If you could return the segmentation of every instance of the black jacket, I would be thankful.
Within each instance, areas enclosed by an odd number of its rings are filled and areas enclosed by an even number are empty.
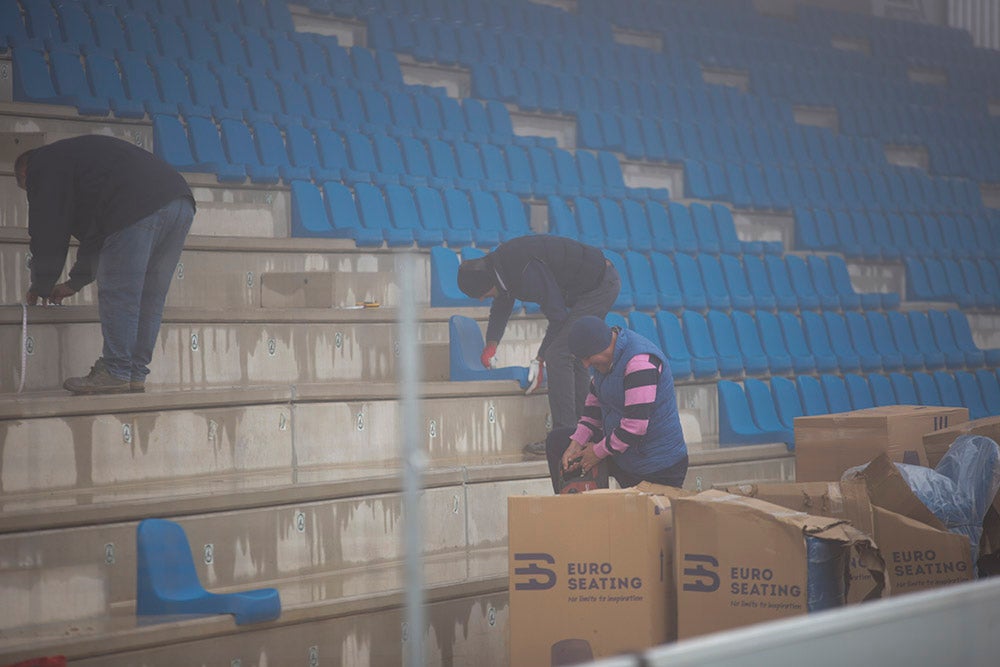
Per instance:
[[[487,265],[494,270],[498,283],[498,295],[492,302],[486,337],[488,341],[500,341],[516,300],[538,303],[550,323],[539,349],[539,356],[543,356],[550,340],[561,327],[567,318],[568,310],[580,295],[598,287],[604,276],[607,261],[600,249],[563,237],[544,235],[534,235],[515,238],[502,244],[486,256]]]
[[[153,213],[175,199],[186,197],[194,204],[193,195],[182,175],[156,156],[126,141],[102,135],[87,135],[58,141],[35,150],[29,157],[26,182],[29,209],[32,291],[40,296],[48,296],[62,272],[72,236],[81,242],[76,261],[70,272],[70,285],[77,290],[94,280],[101,247],[105,238]]]

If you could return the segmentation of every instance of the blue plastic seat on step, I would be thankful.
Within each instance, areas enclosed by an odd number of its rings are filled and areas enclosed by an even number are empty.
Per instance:
[[[990,416],[990,413],[986,406],[985,401],[978,382],[975,375],[966,371],[957,371],[954,376],[962,403],[969,411],[970,419],[978,419]]]
[[[979,369],[975,371],[975,376],[979,385],[985,406],[989,415],[1000,415],[1000,382],[994,369]]]
[[[868,382],[863,376],[851,373],[845,374],[844,378],[852,407],[855,410],[870,408],[875,406],[874,399]]]
[[[389,184],[385,186],[384,192],[386,201],[393,225],[397,228],[410,230],[414,239],[419,247],[427,247],[440,245],[443,241],[443,234],[440,228],[427,228],[423,225],[411,190],[403,185]]]
[[[681,290],[673,260],[665,254],[657,252],[652,252],[649,257],[658,296],[660,307],[668,310],[679,311],[684,308],[684,296]]]
[[[770,443],[777,441],[783,441],[786,436],[784,429],[777,432],[765,432],[755,423],[744,389],[737,383],[726,380],[720,380],[717,385],[719,412],[719,446],[732,446]]]
[[[459,257],[454,250],[440,246],[430,248],[431,288],[431,307],[472,307],[484,305],[478,300],[467,296],[459,289],[457,281],[458,271],[460,264]],[[481,347],[476,354],[481,354]]]
[[[878,374],[868,374],[868,380],[874,401],[876,406],[893,405],[899,404],[896,398],[892,383],[889,378],[884,375]]]
[[[877,353],[882,356],[883,367],[889,370],[896,370],[902,368],[909,370],[915,370],[922,367],[922,357],[910,355],[906,356],[898,349],[888,321],[884,313],[877,311],[869,311],[863,314],[868,325],[874,347]]]
[[[710,335],[704,319],[701,315],[692,311],[685,311],[679,319],[672,313],[660,310],[657,314],[656,318],[662,341],[667,347],[688,351],[691,359],[691,365],[695,378],[714,377],[719,369],[719,360],[712,344]],[[674,325],[683,324],[682,328]]]
[[[659,297],[652,269],[646,255],[630,250],[624,253],[625,262],[627,266],[632,287],[635,309],[646,311],[655,311],[659,306]]]
[[[412,245],[414,241],[413,229],[401,228],[394,225],[390,216],[384,196],[377,186],[365,183],[357,183],[354,188],[359,216],[362,226],[371,231],[379,231],[389,247],[404,247]]]
[[[762,374],[766,373],[777,374],[785,373],[791,371],[791,359],[786,355],[774,355],[766,353],[755,320],[747,313],[735,310],[730,316],[742,356],[745,371],[749,374]]]
[[[763,260],[759,257],[744,254],[743,264],[749,287],[757,310],[764,310],[773,311],[777,309],[777,299],[771,286]]]
[[[835,371],[839,368],[844,373],[859,370],[860,364],[856,356],[843,360],[847,367],[841,365],[841,357],[837,354],[832,345],[825,321],[820,314],[812,311],[806,311],[801,314],[802,328],[810,350],[816,362],[818,372],[826,372]],[[789,313],[782,313],[780,317],[787,338],[791,323],[783,315],[793,316]]]
[[[721,254],[719,260],[724,278],[724,283],[729,296],[732,308],[744,311],[751,311],[755,309],[755,300],[746,281],[746,275],[742,265],[737,257],[727,254]]]
[[[868,354],[861,356],[854,347],[847,325],[842,316],[834,312],[826,311],[821,314],[826,327],[832,349],[837,357],[841,372],[850,372],[862,369],[869,371],[881,371],[881,364],[876,355]]]
[[[900,355],[894,353],[884,357],[875,347],[867,321],[863,314],[856,312],[850,311],[841,316],[837,313],[837,318],[844,317],[853,347],[861,362],[862,370],[867,371],[876,371],[882,369],[889,371],[902,369],[902,360]]]
[[[359,247],[377,247],[383,244],[383,235],[381,229],[370,229],[363,226],[361,222],[354,196],[348,187],[337,181],[328,181],[323,184],[322,188],[329,221],[334,231],[332,235],[336,237],[346,237],[353,238]]]
[[[948,368],[960,368],[965,365],[972,368],[981,367],[985,364],[985,355],[976,348],[969,350],[960,350],[955,340],[950,321],[945,311],[931,310],[926,314],[938,347],[945,356]]]
[[[700,314],[689,311],[685,313],[685,327],[692,326],[688,330],[689,345],[695,349],[691,339],[701,328],[701,321],[706,322],[708,331],[712,337],[708,344],[714,347],[718,360],[721,377],[743,376],[744,370],[744,362],[730,318],[727,314],[716,310],[710,310],[703,321]],[[750,360],[755,372],[760,373],[766,372],[767,364],[765,356],[761,355],[756,358]]]
[[[744,390],[754,422],[761,431],[771,434],[772,438],[771,442],[778,441],[786,443],[791,449],[794,445],[794,430],[784,425],[778,415],[770,387],[763,381],[753,378],[747,378],[744,382]]]
[[[822,386],[817,378],[813,376],[800,375],[796,377],[796,385],[804,414],[808,416],[829,414],[829,410]]]
[[[768,355],[781,359],[785,356],[789,358],[792,371],[797,374],[809,374],[817,371],[817,361],[808,346],[800,319],[792,313],[783,312],[778,315],[765,311],[757,311],[756,317],[765,351]],[[836,368],[835,359],[831,358],[830,368]]]
[[[916,389],[918,400],[921,405],[934,406],[941,406],[942,404],[939,390],[933,376],[925,372],[919,371],[912,374],[913,383]]]
[[[674,233],[674,238],[676,245],[676,251],[680,253],[696,254],[700,246],[694,228],[690,209],[684,204],[677,202],[670,202],[667,207],[669,212],[671,225]]]
[[[796,295],[800,309],[810,309],[815,310],[820,309],[821,305],[825,308],[829,307],[835,309],[839,308],[839,299],[828,304],[828,300],[821,300],[814,287],[811,274],[805,261],[801,257],[794,255],[785,255],[785,263],[793,290]]]
[[[647,339],[657,344],[661,342],[655,322],[650,314],[635,310],[628,313],[627,319],[629,329],[641,335]]]
[[[851,399],[844,379],[838,376],[829,374],[825,374],[820,377],[820,383],[826,398],[828,409],[831,414],[835,413],[848,412],[853,409]]]
[[[890,311],[885,316],[897,348],[903,359],[904,367],[910,370],[918,370],[928,366],[924,355],[918,348],[915,341],[908,317],[904,313],[897,311]],[[931,360],[934,368],[942,367],[944,362],[943,355],[939,355]]]
[[[528,368],[519,366],[511,366],[491,369],[483,367],[480,358],[484,345],[484,338],[478,322],[465,316],[454,315],[449,318],[449,354],[450,370],[449,377],[451,381],[472,381],[515,380],[523,388],[527,387]]]
[[[995,367],[1000,364],[1000,350],[996,349],[983,350],[978,347],[973,339],[971,330],[969,326],[967,316],[962,311],[955,309],[948,309],[947,315],[956,345],[966,356],[967,366],[977,366],[983,363],[988,367]]]
[[[919,397],[916,391],[916,387],[911,377],[900,373],[889,373],[889,379],[897,402],[901,405],[920,405]]]
[[[612,308],[618,311],[626,311],[633,307],[634,303],[634,289],[630,279],[627,266],[623,257],[618,253],[609,250],[605,250],[604,255],[614,266],[619,275],[621,283],[621,288],[618,296]]]
[[[941,397],[942,405],[952,407],[963,407],[964,404],[954,376],[950,373],[945,371],[935,371],[933,375]]]
[[[692,374],[697,379],[714,377],[719,371],[719,363],[714,354],[710,357],[695,357],[688,346],[681,319],[673,313],[663,310],[656,312],[656,327],[660,334],[660,342],[670,362],[671,371],[675,377],[685,377]],[[688,375],[684,374],[685,367],[690,369]]]
[[[274,620],[281,616],[281,605],[278,590],[269,588],[222,594],[210,593],[201,585],[186,534],[179,524],[163,519],[145,519],[138,524],[136,533],[137,569],[136,614],[140,616],[186,614],[233,614],[237,626]]]
[[[771,287],[777,302],[777,307],[781,310],[798,310],[799,302],[790,278],[784,258],[779,256],[768,255],[764,258],[764,262]]]
[[[815,290],[823,310],[835,310],[841,308],[848,310],[860,307],[860,298],[848,298],[843,303],[832,282],[826,261],[823,257],[816,255],[809,255],[806,260]]]
[[[843,308],[853,310],[857,309],[856,302],[863,310],[875,310],[881,307],[882,301],[878,293],[857,293],[852,284],[848,270],[843,258],[837,255],[828,255],[826,259],[832,282],[837,291]]]
[[[770,382],[774,405],[780,420],[784,427],[794,432],[794,418],[806,415],[805,414],[795,381],[782,377],[773,377]]]
[[[940,349],[932,331],[929,321],[925,313],[917,311],[911,311],[905,316],[908,320],[915,344],[925,359],[925,367],[929,370],[946,367],[951,368],[961,368],[964,364],[964,355],[953,355],[949,357]],[[890,313],[890,323],[892,321]]]

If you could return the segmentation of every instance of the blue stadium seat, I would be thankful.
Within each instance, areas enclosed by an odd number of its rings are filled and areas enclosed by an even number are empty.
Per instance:
[[[719,409],[719,446],[762,444],[784,440],[787,436],[784,428],[777,432],[765,432],[757,425],[751,412],[750,405],[742,387],[737,383],[726,380],[720,380],[717,385]]]
[[[785,255],[785,262],[791,284],[796,295],[800,309],[839,309],[839,298],[831,302],[827,300],[821,300],[814,287],[811,274],[805,261],[801,257],[794,255]]]
[[[839,368],[843,373],[855,371],[860,369],[860,362],[852,350],[849,356],[844,357],[834,349],[824,318],[820,314],[813,311],[804,311],[801,315],[802,327],[811,352],[816,361],[817,370],[821,372],[835,371]],[[787,335],[786,319],[782,318],[783,329]],[[847,336],[845,329],[844,334],[845,340]]]
[[[698,252],[699,242],[695,232],[690,209],[685,205],[679,202],[669,202],[668,208],[673,235],[677,252],[681,253],[694,254]],[[654,227],[654,237],[656,232]]]
[[[631,250],[624,253],[624,257],[633,291],[634,306],[639,310],[648,311],[655,311],[659,306],[659,297],[656,284],[648,258],[640,253]]]
[[[855,374],[845,374],[844,379],[851,403],[852,409],[856,410],[874,407],[875,403],[867,380],[862,376]]]
[[[772,289],[763,260],[758,257],[750,255],[744,255],[743,260],[744,269],[757,310],[763,310],[774,311],[777,307],[777,299]]]
[[[911,377],[900,373],[890,373],[889,378],[896,400],[901,405],[918,405],[920,404],[915,385]]]
[[[784,442],[791,447],[794,445],[794,433],[793,429],[784,425],[778,415],[775,405],[774,398],[768,385],[762,381],[752,378],[747,378],[744,382],[744,390],[754,422],[761,431],[772,434],[773,441]]]
[[[470,318],[459,315],[454,315],[449,318],[449,341],[450,381],[459,381],[516,380],[522,388],[527,387],[527,377],[528,371],[527,367],[513,366],[488,369],[483,367],[480,361],[480,356],[485,343],[478,322]]]
[[[688,311],[683,314],[683,329],[679,318],[672,313],[661,310],[656,313],[656,320],[661,342],[671,361],[672,369],[675,358],[682,364],[689,364],[695,378],[714,377],[719,369],[718,358],[712,345],[708,330],[704,320],[699,314]],[[696,336],[699,343],[697,348],[692,347],[689,342],[691,336]],[[697,316],[697,320],[685,317],[689,315]]]
[[[658,330],[652,316],[647,313],[637,310],[629,311],[627,318],[628,322],[628,328],[632,330],[658,345],[660,344],[660,339]],[[690,369],[687,373],[690,374]]]
[[[701,311],[707,310],[709,305],[702,278],[696,260],[691,256],[683,253],[679,253],[674,256],[674,265],[676,269],[681,292],[684,302],[685,308]]]
[[[921,405],[934,406],[941,406],[942,404],[940,393],[937,385],[932,375],[925,372],[920,371],[912,373],[912,378],[917,394],[918,401]]]
[[[740,377],[743,373],[743,363],[740,358],[735,336],[729,338],[721,337],[719,342],[726,347],[721,349],[717,347],[708,322],[702,314],[691,310],[685,310],[681,315],[681,320],[684,324],[684,334],[693,357],[700,359],[710,359],[714,358],[719,366],[719,376],[724,377]],[[732,333],[731,323],[728,333]]]
[[[943,371],[935,371],[933,375],[941,397],[942,405],[950,407],[965,407],[957,385],[955,378],[951,373]]]
[[[603,247],[620,253],[630,248],[628,231],[618,201],[607,197],[600,197],[597,202],[603,234]]]
[[[930,310],[927,314],[933,334],[938,346],[948,361],[949,368],[959,368],[964,365],[972,368],[985,366],[985,354],[973,345],[971,349],[960,349],[955,339],[950,320],[945,312],[937,310]]]
[[[924,357],[925,367],[929,370],[941,368],[946,366],[950,368],[961,368],[964,364],[964,355],[953,355],[949,357],[940,349],[931,329],[929,321],[925,313],[917,311],[910,311],[907,316],[916,347]]]
[[[827,414],[830,412],[822,386],[819,380],[813,376],[800,375],[796,377],[796,385],[804,414],[808,416],[821,415]]]
[[[90,87],[81,62],[79,53],[57,46],[49,50],[47,54],[56,96],[53,102],[75,106],[81,115],[106,116],[111,111],[109,97],[100,98],[96,96]],[[16,57],[24,57],[29,53],[22,49],[17,49]],[[48,74],[39,69],[39,74],[48,80]]]
[[[422,226],[426,229],[436,229],[440,231],[445,242],[452,247],[463,247],[472,245],[473,237],[471,229],[454,229],[448,223],[448,217],[440,192],[427,186],[414,186],[413,193],[418,213]]]
[[[215,174],[219,182],[243,182],[247,176],[245,168],[240,165],[230,164],[223,148],[218,128],[212,120],[199,117],[192,117],[187,119],[187,127],[193,155],[199,167],[197,171],[207,171]]]
[[[333,235],[323,198],[318,188],[311,183],[303,181],[293,181],[290,186],[291,194],[291,232],[293,237],[329,237]]]
[[[319,153],[317,140],[311,131],[296,123],[291,123],[283,127],[284,131],[288,160],[294,168],[307,170],[313,180],[319,183],[332,180],[340,180],[344,172],[341,168],[328,168],[324,165]],[[231,132],[237,132],[236,127],[232,124],[239,121],[230,121],[229,127]],[[339,142],[339,137],[332,140]]]
[[[441,228],[424,228],[413,195],[410,189],[404,186],[393,184],[389,184],[384,187],[385,198],[393,226],[400,229],[409,230],[418,246],[425,247],[440,245],[443,241],[443,234]]]
[[[693,202],[688,206],[700,253],[719,254],[720,250],[720,245],[713,213],[707,205],[699,202]]]
[[[610,327],[619,327],[623,329],[628,329],[628,322],[622,314],[611,310],[605,317],[606,324]]]
[[[430,162],[425,143],[414,137],[404,136],[399,138],[399,144],[403,155],[404,165],[410,179],[420,180],[432,187],[439,188],[450,187],[450,182],[446,179],[436,176]]]
[[[874,372],[882,370],[881,359],[870,345],[870,337],[866,342],[863,337],[859,336],[862,346],[860,350],[855,347],[854,340],[847,323],[842,315],[829,311],[824,311],[822,315],[834,352],[837,356],[842,372],[850,372],[860,369],[867,372]]]
[[[902,358],[904,367],[911,371],[927,367],[939,368],[944,362],[943,356],[938,353],[931,358],[929,367],[924,354],[918,349],[911,330],[909,320],[905,314],[897,311],[890,311],[886,317],[895,345]],[[878,322],[878,318],[872,318],[876,313],[869,312],[869,323]]]
[[[850,305],[852,310],[855,299],[860,299],[860,307],[864,310],[874,310],[882,307],[882,297],[877,293],[858,293],[854,290],[845,261],[838,255],[828,255],[826,259],[832,282],[837,291],[845,311]],[[896,297],[898,304],[898,295]]]
[[[348,237],[353,238],[359,247],[377,247],[382,245],[384,236],[380,229],[367,228],[362,225],[353,193],[344,185],[335,181],[326,181],[322,187],[329,221],[334,231],[332,235],[336,237]]]
[[[717,258],[706,254],[698,254],[697,262],[701,275],[709,308],[728,310],[732,305],[728,290],[721,266]]]
[[[767,354],[764,349],[755,321],[749,314],[739,311],[734,311],[731,315],[731,321],[736,337],[746,373],[751,374],[762,374],[766,373],[777,374],[785,373],[791,371],[791,359],[786,355],[777,357]]]
[[[826,399],[829,413],[833,414],[851,411],[853,408],[850,396],[844,379],[838,376],[827,374],[820,376],[820,383]]]
[[[680,311],[684,306],[684,299],[677,276],[673,261],[667,255],[653,251],[650,255],[650,261],[656,286],[660,307],[667,310]]]
[[[533,233],[531,228],[525,203],[516,194],[501,191],[494,194],[498,202],[504,229],[503,238],[508,239]]]
[[[648,219],[650,232],[652,237],[652,247],[654,251],[670,254],[674,254],[678,249],[670,215],[667,207],[657,201],[647,200],[645,208]]]
[[[143,118],[146,112],[142,99],[131,99],[126,94],[121,74],[115,60],[109,56],[98,53],[90,53],[85,56],[85,70],[93,88],[94,97],[99,100],[107,100],[111,109],[118,118]]]
[[[947,315],[956,345],[966,356],[967,365],[974,366],[981,356],[987,367],[994,367],[1000,365],[1000,350],[996,349],[981,350],[975,343],[966,315],[958,309],[948,309]]]
[[[718,360],[721,377],[743,376],[744,366],[743,360],[731,321],[728,315],[717,310],[710,310],[706,318],[702,319],[700,314],[689,311],[684,312],[684,320],[690,346],[693,351],[697,348],[692,340],[692,336],[697,334],[703,323],[707,323],[708,332],[711,336],[707,349],[713,346]],[[759,368],[761,373],[766,372],[766,357],[762,356],[752,360],[755,369]]]
[[[772,290],[776,299],[777,305],[780,310],[794,310],[798,309],[799,304],[787,270],[787,266],[783,257],[769,255],[765,257],[764,261]]]
[[[634,289],[630,279],[627,266],[623,257],[618,253],[611,251],[605,250],[604,255],[613,264],[619,275],[621,283],[621,290],[612,308],[613,310],[622,311],[628,311],[634,304]]]
[[[478,246],[482,247],[495,245],[507,238],[497,202],[491,193],[481,190],[472,189],[468,194],[474,214],[475,226],[473,232],[473,236]]]
[[[866,359],[870,358],[869,365],[872,370],[877,370],[876,364],[880,364],[885,371],[900,370],[903,366],[902,356],[894,348],[889,339],[878,339],[882,346],[878,346],[873,338],[871,328],[865,314],[849,311],[843,316],[846,321],[854,348],[862,361],[862,368],[865,369]]]
[[[995,369],[979,369],[975,371],[975,376],[978,382],[981,393],[984,403],[989,415],[1000,415],[1000,386]]]
[[[889,378],[880,374],[868,374],[868,380],[874,401],[876,406],[892,405],[896,405],[900,403],[897,399],[891,382]]]
[[[280,176],[277,166],[271,165],[262,165],[258,156],[253,137],[249,129],[243,122],[232,119],[222,119],[219,124],[221,140],[228,162],[242,167],[253,183],[264,183],[273,184],[279,182]]]
[[[493,247],[500,242],[499,233],[490,233],[488,229],[479,230],[475,224],[476,219],[469,196],[465,191],[454,188],[445,188],[442,193],[448,224],[454,230],[461,230],[469,232],[478,246],[489,248]]]
[[[743,268],[738,258],[724,253],[719,259],[724,278],[724,284],[728,293],[732,307],[737,310],[750,311],[755,309],[755,300],[750,291]]]
[[[769,356],[780,358],[786,355],[790,358],[792,371],[798,374],[814,373],[817,369],[817,360],[810,349],[805,336],[800,319],[792,313],[783,312],[776,315],[766,311],[757,311],[756,318],[765,350]],[[826,365],[826,370],[836,369],[836,358],[831,354]]]
[[[621,209],[629,247],[633,250],[641,252],[648,252],[653,249],[653,241],[644,205],[637,201],[631,199],[627,199],[621,202]]]
[[[592,199],[585,197],[574,197],[572,200],[578,238],[581,242],[598,247],[604,247],[604,239],[599,210],[596,204]]]
[[[711,208],[716,225],[717,234],[719,243],[720,252],[725,254],[738,255],[742,253],[742,244],[738,237],[736,232],[732,214],[729,208],[723,204],[719,203],[712,203]]]
[[[815,290],[823,309],[834,310],[841,308],[847,310],[860,307],[860,299],[847,297],[846,303],[842,302],[840,296],[833,284],[830,276],[826,261],[823,257],[815,255],[809,255],[806,260]]]
[[[806,415],[795,382],[787,378],[781,377],[774,377],[770,379],[771,390],[775,408],[782,425],[787,429],[794,432],[794,418]]]
[[[893,327],[885,314],[877,311],[870,311],[865,314],[876,350],[883,356],[883,364],[886,359],[892,359],[893,364],[898,360],[902,367],[909,371],[922,369],[924,365],[923,356],[917,351],[908,326],[902,333],[902,345],[896,336]]]
[[[954,376],[962,405],[969,410],[970,419],[980,419],[991,415],[986,405],[978,382],[976,376],[966,371],[957,371]]]
[[[381,191],[377,186],[366,183],[357,183],[354,188],[361,225],[370,231],[380,231],[388,246],[393,247],[404,247],[412,245],[414,241],[413,229],[395,227],[389,213],[385,199]]]

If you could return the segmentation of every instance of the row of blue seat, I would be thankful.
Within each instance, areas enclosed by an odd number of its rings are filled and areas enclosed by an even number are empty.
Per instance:
[[[227,118],[216,124],[213,120],[198,116],[188,117],[186,125],[174,116],[153,115],[153,128],[156,154],[181,170],[215,173],[220,181],[239,182],[248,179],[263,183],[298,180],[330,181],[341,180],[348,184],[366,182],[509,191],[522,196],[578,195],[582,192],[619,199],[626,198],[668,200],[669,192],[662,188],[627,188],[617,158],[608,152],[569,151],[553,147],[484,144],[430,138],[423,140],[412,136],[370,135],[355,131],[337,131],[328,126],[309,129],[295,122],[280,126],[263,119],[249,123]]]
[[[887,405],[918,405],[966,407],[972,419],[1000,415],[1000,385],[995,368],[966,372],[914,372],[911,376],[900,373],[860,375],[856,374],[811,376],[801,375],[794,379],[779,377],[771,378],[770,383],[748,377],[742,384],[726,380],[718,381],[719,417],[719,443],[723,446],[744,445],[781,442],[794,446],[794,421],[795,417],[830,414]]]
[[[411,246],[415,243],[421,247],[440,246],[445,242],[452,246],[468,246],[474,242],[488,248],[508,239],[531,233],[525,205],[517,196],[507,192],[467,191],[451,188],[439,190],[422,185],[411,187],[390,183],[381,188],[369,183],[358,183],[351,189],[337,181],[327,181],[320,187],[305,181],[291,181],[292,202],[291,219],[293,237],[308,237],[351,238],[360,246]],[[457,280],[457,262],[452,280]]]
[[[909,107],[891,106],[886,107],[873,103],[851,105],[843,101],[838,107],[838,115],[841,121],[840,129],[853,135],[873,138],[880,142],[905,145],[940,143],[974,143],[977,139],[996,136],[996,129],[989,116],[964,111],[960,109],[948,109],[914,106]],[[983,156],[984,161],[995,160],[992,156]],[[938,165],[931,164],[936,169]]]
[[[672,254],[676,252],[741,255],[745,254],[781,254],[784,248],[780,242],[742,241],[738,238],[731,210],[722,204],[695,202],[688,205],[657,196],[655,192],[644,202],[638,196],[619,201],[609,196],[563,198],[555,196],[547,197],[550,233],[571,238],[616,252],[631,250],[642,252],[654,251]]]
[[[768,255],[763,258],[748,254],[741,259],[725,253],[719,257],[707,254],[691,255],[679,252],[672,256],[653,251],[647,255],[628,250],[622,256],[606,249],[605,253],[618,268],[622,278],[622,288],[615,309],[620,310],[631,308],[649,312],[664,309],[678,311],[686,309],[702,312],[710,310],[770,311],[796,311],[819,310],[852,311],[896,308],[900,301],[898,293],[858,293],[854,290],[842,259],[833,255],[826,260],[821,256]]]
[[[768,374],[873,372],[907,370],[973,369],[1000,365],[1000,350],[981,350],[974,343],[965,315],[959,311],[902,312],[852,311],[845,313],[804,311],[800,313],[758,311],[753,315],[742,311],[724,312],[713,310],[706,315],[688,309],[678,314],[660,309],[653,314],[632,310],[626,317],[616,312],[609,313],[607,320],[610,324],[627,327],[660,344],[667,355],[672,372],[678,380]]]
[[[796,244],[798,248],[813,251],[838,251],[851,258],[897,260],[902,257],[974,258],[1000,255],[1000,219],[996,212],[984,210],[965,213],[933,213],[925,211],[884,212],[878,209],[852,209],[798,206],[794,210],[796,226]]]
[[[29,46],[48,48],[57,44],[90,50],[103,49],[110,53],[114,50],[130,48],[139,51],[159,50],[161,55],[176,57],[204,58],[209,50],[205,48],[211,41],[199,41],[195,38],[204,29],[217,26],[219,30],[227,30],[229,26],[240,26],[246,29],[286,34],[296,32],[290,14],[283,0],[263,2],[259,0],[171,1],[142,0],[130,3],[119,0],[110,2],[84,1],[52,3],[48,0],[19,0],[0,0],[0,46]]]
[[[992,259],[962,260],[908,257],[904,257],[907,279],[907,298],[913,300],[940,301],[949,301],[958,303],[963,309],[976,308],[985,308],[990,309],[1000,306],[1000,256],[996,256]]]

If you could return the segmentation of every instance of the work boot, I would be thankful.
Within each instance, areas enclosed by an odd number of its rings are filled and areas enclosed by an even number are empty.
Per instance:
[[[137,379],[133,378],[129,384],[129,391],[132,393],[144,393],[145,389],[145,379]]]
[[[525,445],[523,448],[523,453],[526,457],[541,458],[546,458],[546,445],[545,441],[538,441]]]
[[[70,378],[63,383],[63,388],[75,394],[101,394],[126,393],[131,391],[131,381],[112,376],[107,369],[102,359],[98,359],[87,376]]]

